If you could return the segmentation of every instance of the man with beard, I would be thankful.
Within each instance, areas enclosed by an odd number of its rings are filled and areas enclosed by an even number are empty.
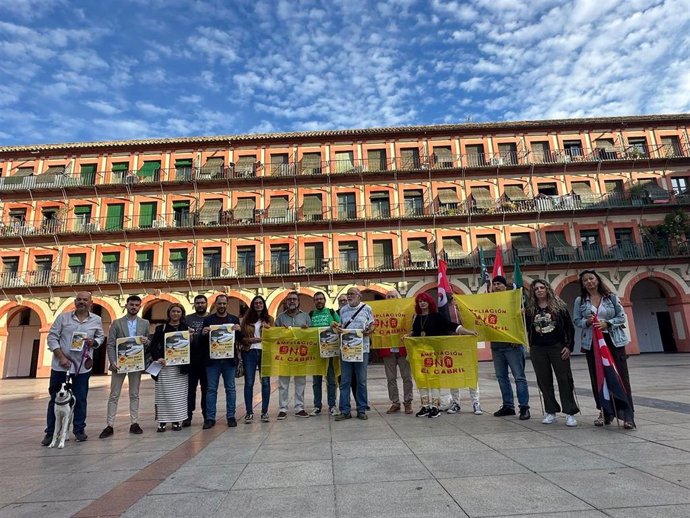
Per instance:
[[[182,423],[182,427],[190,427],[196,404],[197,385],[200,385],[201,395],[201,401],[200,405],[203,418],[205,422],[207,418],[206,406],[207,390],[207,379],[205,363],[205,356],[204,352],[208,349],[208,339],[204,340],[202,333],[204,319],[208,316],[207,309],[208,302],[206,295],[200,294],[194,298],[194,313],[186,316],[185,320],[189,328],[191,336],[190,351],[190,361],[188,391],[188,417]]]
[[[339,314],[331,308],[326,308],[326,298],[324,292],[316,292],[313,297],[315,308],[309,314],[312,327],[330,327],[333,322],[340,323]],[[329,358],[327,374],[327,400],[329,408],[329,413],[334,416],[337,412],[336,407],[336,393],[337,387],[334,368],[334,358]],[[323,376],[313,376],[313,385],[314,407],[310,415],[315,416],[321,414],[322,408],[322,394]]]

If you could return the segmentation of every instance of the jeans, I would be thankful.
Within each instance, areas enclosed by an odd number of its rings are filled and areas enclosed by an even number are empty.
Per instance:
[[[113,373],[111,376],[111,385],[107,408],[107,425],[113,427],[117,410],[118,402],[125,377],[128,377],[129,383],[129,389],[128,387],[130,406],[129,405],[131,424],[138,423],[139,391],[141,376],[141,372],[132,372],[125,374]]]
[[[192,364],[189,371],[188,378],[188,397],[187,401],[188,415],[188,419],[192,418],[193,413],[196,408],[196,403],[197,385],[200,385],[201,389],[201,403],[200,405],[203,418],[207,419],[207,408],[206,403],[208,386],[206,370],[205,367]]]
[[[496,375],[502,397],[502,405],[506,407],[514,408],[514,399],[513,392],[508,373],[508,367],[512,373],[515,383],[518,402],[520,407],[529,407],[529,395],[528,386],[525,374],[525,350],[523,345],[517,346],[502,345],[500,346],[492,346],[493,361]]]
[[[89,383],[91,372],[86,372],[78,375],[72,378],[72,391],[76,400],[74,409],[73,432],[76,433],[84,432],[86,424],[87,402]],[[51,369],[49,385],[50,400],[48,405],[47,414],[47,425],[45,431],[47,435],[53,435],[55,428],[55,417],[54,410],[56,393],[60,390],[61,384],[65,382],[67,378],[67,373]]]
[[[294,376],[295,391],[294,402],[294,408],[297,413],[304,410],[304,396],[306,384],[306,376]],[[289,386],[291,377],[287,376],[279,376],[279,411],[286,412],[288,408],[289,396]]]
[[[352,382],[353,374],[356,376],[357,384],[355,400],[357,413],[365,413],[368,402],[367,385],[367,370],[369,353],[364,353],[363,362],[341,362],[340,408],[340,412],[344,414],[351,414],[351,408],[350,391]]]
[[[206,369],[208,385],[206,405],[207,419],[216,421],[216,414],[217,394],[221,375],[222,373],[226,397],[226,419],[235,418],[236,395],[235,378],[236,365],[234,359],[222,359],[220,360],[211,360]]]
[[[333,365],[334,359],[330,357],[327,372],[327,400],[329,408],[332,408],[336,406],[336,394],[337,386],[335,378],[334,363]],[[318,376],[314,375],[312,384],[314,401],[314,407],[321,409],[322,407],[322,394],[323,376]]]
[[[246,414],[253,414],[253,390],[257,370],[261,371],[261,362],[262,350],[258,349],[251,349],[242,353],[245,376],[244,395],[246,410]],[[261,377],[261,414],[267,413],[270,400],[270,377]]]

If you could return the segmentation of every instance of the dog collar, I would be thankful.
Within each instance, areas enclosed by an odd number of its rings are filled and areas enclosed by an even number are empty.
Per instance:
[[[59,402],[55,401],[54,405],[63,406],[69,404],[71,402],[71,398],[63,402]]]

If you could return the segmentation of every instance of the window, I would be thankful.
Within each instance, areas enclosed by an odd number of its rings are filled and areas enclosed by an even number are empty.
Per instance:
[[[590,182],[574,181],[571,184],[571,193],[576,197],[576,201],[582,204],[587,205],[592,205],[595,201],[595,195],[592,189]]]
[[[24,285],[23,280],[18,275],[19,257],[2,257],[3,267],[3,272],[1,278],[3,287],[15,287]]]
[[[225,159],[222,157],[209,157],[204,164],[200,169],[199,178],[201,179],[205,179],[224,178],[224,167]]]
[[[565,152],[565,156],[570,158],[575,157],[580,157],[582,154],[582,144],[580,140],[568,140],[563,142],[563,147]]]
[[[467,145],[465,148],[466,150],[468,166],[471,167],[485,166],[484,148],[483,144],[478,144],[476,145]]]
[[[354,170],[354,166],[353,151],[339,151],[335,153],[334,168],[330,169],[336,173],[342,173],[351,172]]]
[[[172,278],[179,279],[184,279],[187,277],[188,259],[188,250],[184,248],[179,249],[171,249],[169,259],[171,268],[170,275]]]
[[[616,244],[616,253],[618,257],[626,258],[635,257],[638,255],[636,245],[634,241],[634,234],[632,228],[615,228],[614,233]]]
[[[83,279],[85,271],[86,259],[86,254],[69,254],[68,259],[69,277],[68,282],[75,283],[81,283]]]
[[[538,189],[538,193],[543,195],[550,196],[557,196],[558,192],[557,183],[541,183],[537,185]]]
[[[529,249],[533,247],[530,233],[529,232],[525,233],[511,233],[511,242],[512,248],[517,249]]]
[[[686,195],[690,194],[690,177],[672,177],[671,182],[672,188],[675,195]]]
[[[453,157],[452,152],[450,146],[440,146],[438,147],[434,147],[433,150],[434,166],[437,168],[453,168]]]
[[[302,167],[301,174],[322,174],[322,165],[321,152],[318,153],[304,153],[302,160]]]
[[[19,257],[5,257],[2,259],[3,265],[3,272],[6,274],[10,273],[11,274],[17,274],[18,272]]]
[[[517,164],[517,145],[514,143],[499,143],[498,147],[500,162],[498,163],[508,165],[513,164]]]
[[[304,255],[304,262],[303,267],[310,272],[315,272],[322,271],[324,266],[324,244],[320,242],[318,243],[309,243],[305,244]]]
[[[90,223],[91,225],[92,205],[79,205],[74,207],[74,212],[75,220],[74,231],[79,232],[85,232],[91,230]]]
[[[477,212],[485,213],[491,211],[495,206],[495,201],[491,194],[490,187],[486,186],[472,186],[470,192],[472,203],[472,209]]]
[[[420,168],[420,157],[418,148],[404,148],[400,150],[401,156],[400,168],[403,170],[412,170]]]
[[[23,208],[16,208],[14,209],[10,209],[9,214],[9,222],[13,227],[17,227],[25,225],[26,219],[27,209]]]
[[[58,215],[59,207],[47,207],[41,210],[42,214],[41,228],[42,232],[55,233],[59,230],[59,224]]]
[[[677,136],[669,136],[665,137],[661,137],[661,144],[660,155],[663,157],[678,157],[683,156],[683,154],[679,139]]]
[[[404,196],[405,216],[420,216],[424,215],[423,190],[404,190]]]
[[[193,161],[190,157],[189,159],[179,159],[175,160],[174,164],[175,170],[175,181],[188,181],[192,179],[192,173]]]
[[[283,222],[292,221],[289,211],[289,203],[288,196],[271,196],[270,199],[267,216],[269,221],[267,222]]]
[[[147,202],[140,204],[139,215],[139,228],[151,228],[156,217],[157,209],[157,202]]]
[[[237,248],[237,268],[239,276],[251,276],[255,275],[255,246],[241,246]]]
[[[613,160],[618,159],[618,155],[616,151],[613,139],[600,138],[595,141],[595,153],[596,157],[602,160]]]
[[[465,259],[467,256],[463,249],[461,236],[443,236],[443,249],[445,258],[449,266],[459,266],[463,264]]]
[[[172,201],[173,217],[174,223],[176,227],[186,227],[191,226],[192,222],[190,215],[190,202],[185,200]]]
[[[112,183],[124,183],[128,175],[129,169],[129,162],[118,162],[112,164],[111,168],[112,174]]]
[[[368,160],[368,171],[383,171],[387,169],[387,157],[385,149],[379,149],[375,150],[368,150],[367,156]]]
[[[148,182],[156,181],[160,181],[160,175],[161,161],[144,161],[142,166],[138,172],[139,181]]]
[[[370,266],[376,269],[392,269],[395,267],[393,255],[393,242],[389,239],[385,239],[381,240],[373,240],[373,257]]]
[[[29,176],[33,176],[34,174],[34,167],[18,167],[15,172],[15,176],[20,177]]]
[[[109,252],[102,254],[102,261],[104,272],[104,280],[107,282],[116,282],[118,281],[120,265],[120,252]]]
[[[446,214],[453,213],[458,210],[458,204],[459,202],[457,193],[455,188],[442,188],[438,190],[438,202],[439,212],[442,214]]]
[[[243,178],[256,176],[256,156],[254,155],[248,156],[239,156],[235,168],[235,175],[238,177]]]
[[[53,257],[49,255],[45,256],[36,256],[36,274],[35,279],[38,284],[44,285],[49,283],[50,279],[50,274],[52,270],[53,262]]]
[[[107,204],[107,212],[105,226],[105,230],[118,230],[123,228],[124,218],[124,204]]]
[[[286,153],[279,154],[270,154],[270,164],[271,176],[288,176],[293,174],[293,171],[289,163],[289,155]]]
[[[628,156],[631,158],[647,157],[648,153],[647,140],[643,137],[636,137],[634,138],[629,138],[628,141],[629,146],[628,151]]]
[[[356,198],[354,193],[344,193],[337,195],[338,209],[338,219],[342,220],[345,219],[357,219],[357,213]]]
[[[223,199],[206,199],[200,208],[198,214],[198,223],[201,225],[216,225],[219,223],[223,205]]]
[[[80,171],[80,179],[82,185],[94,185],[96,180],[96,176],[97,164],[82,164]]]
[[[599,230],[580,230],[580,242],[585,260],[586,259],[597,259],[601,258],[602,252],[600,243]]]
[[[272,245],[270,249],[271,253],[271,274],[286,274],[290,272],[290,256],[289,245],[285,244],[279,245]]]
[[[19,316],[19,326],[29,326],[31,323],[31,316],[32,310],[29,308],[23,308],[20,313]]]
[[[551,259],[561,261],[567,261],[575,258],[577,253],[576,249],[568,243],[566,236],[564,231],[546,231],[545,235],[547,244],[547,256]]]
[[[323,220],[323,211],[322,198],[321,194],[309,194],[304,196],[303,206],[302,208],[304,220],[311,221]]]
[[[497,246],[497,242],[495,234],[479,234],[476,238],[477,249],[483,250],[486,256],[491,257],[495,255],[495,251]]]
[[[137,275],[138,280],[149,280],[153,278],[153,259],[154,251],[137,251],[136,253]]]
[[[607,180],[604,182],[606,193],[609,194],[615,193],[619,194],[624,192],[624,180]]]
[[[370,193],[371,207],[371,217],[374,219],[386,219],[390,218],[390,200],[388,191],[379,191]]]
[[[433,266],[431,253],[426,238],[408,238],[408,249],[411,266],[425,267],[429,267]]]
[[[345,271],[359,271],[359,264],[358,245],[357,241],[344,241],[339,243],[340,270]]]
[[[248,198],[238,198],[236,206],[233,213],[235,220],[242,223],[250,223],[254,222],[254,216],[256,203],[256,199],[253,197]]]
[[[537,141],[531,143],[531,151],[532,161],[536,163],[547,163],[552,161],[549,142],[547,141]]]
[[[203,273],[204,277],[219,277],[221,274],[221,248],[205,248],[203,251]]]

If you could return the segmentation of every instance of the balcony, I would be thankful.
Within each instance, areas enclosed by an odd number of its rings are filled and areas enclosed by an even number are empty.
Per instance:
[[[325,160],[304,165],[300,162],[292,162],[237,164],[231,163],[227,166],[209,166],[160,169],[144,174],[140,171],[105,171],[85,174],[71,173],[54,173],[26,176],[9,176],[0,178],[0,191],[14,191],[39,190],[104,185],[125,185],[129,187],[140,185],[166,183],[172,184],[216,181],[220,180],[231,181],[250,180],[259,177],[286,177],[324,175],[369,174],[394,171],[405,172],[434,171],[458,169],[475,169],[541,165],[574,164],[578,163],[595,165],[604,162],[627,162],[689,158],[690,150],[684,143],[655,145],[610,146],[606,148],[581,148],[557,149],[545,151],[523,150],[499,153],[492,152],[442,156],[434,155],[422,156],[392,157],[384,159],[355,159]]]
[[[244,278],[289,276],[295,278],[306,275],[325,275],[363,273],[394,274],[401,271],[435,271],[438,265],[434,254],[421,255],[407,250],[403,255],[361,256],[352,253],[332,258],[320,258],[309,263],[303,259],[275,262],[268,260],[263,263],[251,261],[218,264],[212,266],[179,262],[160,267],[156,265],[148,266],[120,267],[116,264],[110,267],[93,269],[55,269],[50,271],[0,272],[0,288],[6,290],[39,287],[84,286],[151,283],[152,285],[176,282],[226,280]],[[564,246],[550,246],[502,252],[504,265],[513,265],[518,256],[523,267],[553,264],[591,263],[651,260],[662,261],[673,259],[687,262],[690,258],[690,243],[675,244],[643,242],[614,245],[592,245],[584,247]],[[476,271],[481,267],[478,250],[469,252],[457,251],[450,253],[441,250],[439,257],[445,259],[451,268]],[[484,265],[488,268],[493,267],[496,251],[484,250]]]

